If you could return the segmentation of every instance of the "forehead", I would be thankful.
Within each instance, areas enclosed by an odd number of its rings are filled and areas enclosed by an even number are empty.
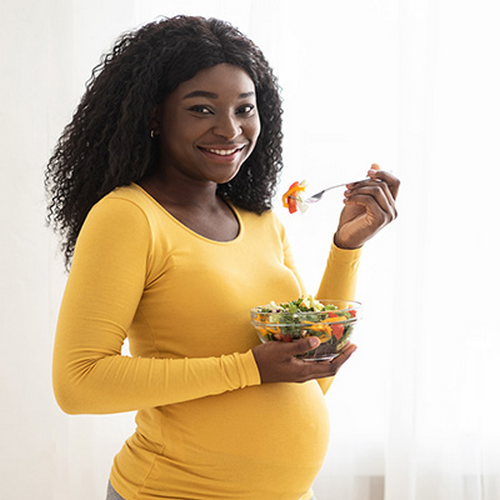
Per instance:
[[[240,67],[226,63],[222,63],[212,67],[201,70],[192,78],[180,84],[174,92],[181,99],[185,98],[194,92],[207,92],[219,95],[239,96],[241,94],[249,94],[255,92],[255,87],[253,82],[249,75]]]

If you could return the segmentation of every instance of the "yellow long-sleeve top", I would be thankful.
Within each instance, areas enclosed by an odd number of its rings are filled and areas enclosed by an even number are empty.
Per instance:
[[[111,474],[112,486],[127,500],[179,499],[188,500],[305,500],[311,497],[310,487],[323,462],[329,435],[329,420],[323,396],[332,380],[262,384],[251,348],[260,343],[249,319],[250,308],[273,300],[279,302],[295,299],[305,291],[294,265],[282,225],[271,211],[259,215],[233,207],[241,228],[236,239],[226,242],[213,241],[197,234],[176,220],[137,184],[117,189],[93,206],[80,233],[59,316],[53,362],[54,391],[59,405],[68,413],[109,413],[137,410],[137,429],[115,458]],[[359,252],[332,248],[318,297],[353,299]],[[129,340],[131,357],[120,354],[126,336]]]

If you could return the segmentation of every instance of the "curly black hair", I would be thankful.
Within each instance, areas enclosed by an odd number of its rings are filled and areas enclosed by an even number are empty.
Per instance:
[[[45,175],[45,187],[49,200],[47,221],[62,238],[61,247],[68,268],[71,261],[77,237],[85,219],[92,206],[104,196],[117,187],[136,182],[155,169],[159,158],[159,148],[156,140],[152,140],[150,135],[152,112],[181,83],[191,78],[202,69],[225,63],[236,65],[246,71],[254,83],[261,125],[261,132],[254,150],[238,173],[230,182],[219,185],[217,192],[235,205],[259,214],[271,208],[271,202],[282,166],[282,103],[277,80],[260,49],[236,28],[225,21],[188,16],[176,16],[155,21],[120,37],[113,48],[94,69],[86,87],[86,91],[70,123],[66,126],[48,163]]]

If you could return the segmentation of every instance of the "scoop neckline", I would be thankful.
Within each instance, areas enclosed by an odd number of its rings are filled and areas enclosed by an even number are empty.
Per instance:
[[[244,227],[242,219],[237,207],[227,200],[223,200],[228,206],[236,217],[239,227],[238,233],[234,239],[223,241],[215,240],[202,235],[187,226],[174,216],[147,191],[137,183],[133,182],[132,185],[142,193],[150,200],[172,221],[187,232],[201,240],[214,244],[224,246],[236,243],[243,237]]]

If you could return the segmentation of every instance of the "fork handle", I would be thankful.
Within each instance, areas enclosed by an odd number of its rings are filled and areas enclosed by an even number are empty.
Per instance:
[[[332,189],[334,189],[340,187],[345,186],[350,183],[345,183],[339,184],[325,188],[322,192],[323,193]]]

